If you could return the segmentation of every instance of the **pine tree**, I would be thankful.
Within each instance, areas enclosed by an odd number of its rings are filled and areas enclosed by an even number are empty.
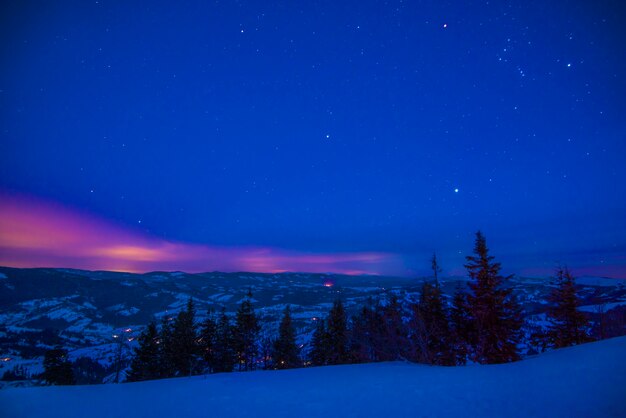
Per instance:
[[[558,269],[556,278],[557,286],[552,292],[549,299],[553,304],[548,311],[548,318],[551,323],[547,332],[548,340],[548,345],[558,348],[575,345],[591,341],[589,334],[590,325],[588,320],[584,313],[577,310],[580,303],[576,293],[575,284],[575,280],[569,271],[566,267]]]
[[[380,361],[381,353],[382,317],[379,313],[376,308],[372,307],[371,298],[356,316],[352,317],[350,329],[350,350],[352,362],[359,363]]]
[[[318,318],[317,325],[312,337],[311,346],[310,359],[312,366],[321,366],[329,364],[330,349],[329,346],[329,337],[324,318]]]
[[[241,303],[236,314],[236,321],[234,331],[234,347],[237,354],[237,358],[240,370],[248,371],[254,369],[256,364],[255,362],[258,354],[257,339],[260,327],[251,302],[252,294],[249,289],[247,296]]]
[[[159,344],[156,324],[153,320],[139,337],[139,347],[135,348],[130,372],[127,379],[130,382],[156,379],[160,377],[161,367],[159,360]]]
[[[195,323],[195,309],[192,298],[189,298],[186,309],[179,312],[172,327],[172,360],[176,376],[189,376],[195,373],[198,367],[200,350],[198,343],[198,338]]]
[[[476,233],[474,252],[475,256],[466,256],[467,263],[465,266],[469,273],[471,280],[469,284],[470,292],[467,298],[471,324],[469,341],[472,348],[472,359],[479,363],[501,363],[515,361],[520,358],[517,347],[521,337],[520,329],[522,324],[520,308],[510,290],[503,287],[505,281],[509,279],[500,275],[501,264],[493,261],[494,257],[490,256],[484,237],[480,231]]]
[[[217,322],[214,359],[215,359],[214,372],[218,373],[223,372],[232,372],[236,361],[236,354],[234,348],[233,328],[227,315],[224,307],[222,310],[219,321]]]
[[[331,308],[328,319],[328,327],[327,331],[328,337],[328,364],[344,364],[348,363],[350,359],[350,355],[348,347],[348,338],[347,319],[345,310],[343,304],[340,300],[336,300]]]
[[[209,373],[214,373],[216,364],[216,355],[215,350],[217,343],[217,323],[213,315],[213,313],[210,309],[207,313],[207,319],[203,322],[200,334],[200,346],[203,358]]]
[[[456,365],[462,365],[466,364],[468,352],[467,344],[469,328],[470,327],[466,296],[459,286],[453,296],[452,307],[450,313],[450,322],[452,341],[452,349],[454,356]]]
[[[296,332],[291,317],[290,307],[287,305],[284,310],[282,319],[279,328],[279,334],[278,338],[274,343],[273,358],[276,369],[286,369],[299,367],[301,364],[299,357],[299,349],[296,343]]]
[[[158,340],[159,344],[158,351],[158,356],[160,368],[160,378],[167,378],[175,376],[174,356],[175,357],[172,326],[170,317],[164,316],[162,319]]]
[[[393,293],[388,303],[383,307],[379,307],[381,314],[381,331],[380,335],[379,356],[381,361],[392,361],[405,358],[407,354],[408,336],[408,332],[402,317],[403,313],[402,307],[396,295]]]
[[[58,346],[53,349],[47,350],[44,359],[44,370],[42,377],[48,385],[75,385],[75,380],[71,363],[68,358],[68,351]]]
[[[422,290],[417,308],[414,309],[414,315],[418,316],[413,319],[412,323],[417,325],[414,334],[417,340],[418,354],[418,360],[429,364],[442,365],[452,365],[455,363],[452,348],[452,339],[445,306],[438,280],[433,284],[426,282],[423,285]]]

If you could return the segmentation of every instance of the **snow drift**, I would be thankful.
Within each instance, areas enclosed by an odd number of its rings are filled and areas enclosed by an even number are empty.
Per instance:
[[[448,368],[402,363],[386,363],[324,367],[282,371],[221,374],[127,384],[62,387],[14,388],[0,391],[0,415],[10,417],[135,417],[261,417],[335,417],[518,417],[626,417],[626,336],[551,352],[513,364]]]

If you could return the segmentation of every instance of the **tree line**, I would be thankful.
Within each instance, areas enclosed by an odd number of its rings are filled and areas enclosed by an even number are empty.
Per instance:
[[[511,278],[500,275],[501,266],[489,253],[485,237],[477,231],[472,255],[466,257],[466,268],[470,278],[467,291],[458,287],[449,304],[439,282],[440,269],[436,256],[432,257],[433,280],[423,284],[418,301],[403,305],[394,294],[386,303],[370,300],[350,319],[341,300],[336,300],[326,318],[318,318],[308,353],[302,353],[296,342],[296,332],[288,305],[284,309],[275,339],[260,342],[260,324],[253,307],[251,292],[241,301],[233,322],[223,308],[219,314],[211,311],[201,324],[196,324],[193,299],[172,321],[164,317],[159,327],[153,320],[142,333],[134,353],[127,382],[200,374],[255,370],[259,368],[284,369],[301,367],[400,360],[446,366],[464,365],[468,362],[487,364],[512,362],[520,359],[520,345],[523,339],[521,307],[506,282]],[[534,342],[543,349],[564,347],[590,341],[588,319],[577,308],[579,304],[574,279],[567,268],[558,268],[556,276],[557,285],[549,297],[550,307],[547,314],[550,324],[546,331],[532,336]],[[63,382],[70,381],[65,374]]]

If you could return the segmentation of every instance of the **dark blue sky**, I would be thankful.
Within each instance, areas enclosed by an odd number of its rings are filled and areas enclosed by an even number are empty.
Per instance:
[[[231,247],[267,247],[306,253],[380,252],[398,255],[404,261],[393,273],[409,274],[426,272],[430,253],[437,251],[447,272],[460,272],[464,257],[471,250],[474,230],[483,230],[492,249],[507,271],[526,273],[551,270],[558,262],[570,264],[578,274],[603,274],[626,277],[626,72],[624,11],[619,1],[357,2],[233,2],[18,2],[3,2],[0,26],[0,188],[7,195],[22,194],[57,203],[137,232],[170,241]]]

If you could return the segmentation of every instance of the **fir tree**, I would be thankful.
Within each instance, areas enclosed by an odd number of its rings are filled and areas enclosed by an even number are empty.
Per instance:
[[[419,350],[417,354],[418,360],[429,364],[444,365],[451,365],[455,364],[454,357],[452,350],[452,339],[445,306],[438,280],[433,283],[424,282],[418,305],[414,312],[417,317],[413,319],[412,323],[417,325],[414,333]],[[436,262],[432,265],[436,267]]]
[[[342,303],[340,300],[336,300],[331,308],[328,319],[328,327],[327,331],[328,337],[328,364],[344,364],[348,363],[350,359],[350,355],[348,347],[348,334],[346,313]]]
[[[290,307],[286,306],[284,310],[282,319],[279,328],[279,334],[278,338],[274,343],[273,358],[276,369],[282,369],[295,368],[300,366],[299,349],[296,343],[296,332],[291,317]]]
[[[322,318],[318,318],[317,325],[312,337],[311,346],[310,359],[312,366],[321,366],[329,364],[330,349],[329,346],[329,337],[325,322]]]
[[[214,372],[232,372],[236,361],[236,354],[234,348],[233,328],[227,315],[224,307],[222,310],[219,321],[217,322],[215,346],[214,357]]]
[[[469,273],[471,280],[469,284],[470,292],[467,298],[471,324],[469,339],[472,349],[472,359],[479,363],[501,363],[515,361],[520,358],[517,347],[521,337],[520,330],[522,323],[520,309],[510,290],[503,287],[504,282],[511,277],[504,277],[500,275],[501,264],[493,261],[494,257],[490,256],[484,237],[480,231],[476,235],[474,251],[475,255],[466,257],[467,262],[465,266]]]
[[[158,351],[158,356],[160,368],[160,377],[167,378],[175,376],[174,356],[175,357],[172,326],[170,317],[164,316],[162,319],[158,340],[159,344]]]
[[[68,358],[68,351],[58,346],[57,347],[46,351],[43,364],[44,370],[42,377],[48,385],[75,385],[75,380],[71,363]]]
[[[407,353],[408,337],[407,329],[402,318],[403,312],[402,308],[396,295],[392,294],[389,302],[383,307],[379,307],[381,314],[381,331],[379,335],[380,340],[378,357],[383,361],[391,361],[405,358]]]
[[[466,364],[468,352],[467,342],[468,340],[468,333],[470,325],[467,304],[466,294],[458,287],[453,297],[452,306],[450,312],[450,322],[452,342],[452,349],[456,365],[462,365]]]
[[[575,280],[566,267],[558,269],[556,278],[557,286],[552,292],[549,299],[553,304],[548,311],[548,318],[551,323],[547,332],[548,340],[548,345],[558,348],[575,345],[591,341],[589,334],[589,322],[585,314],[577,310],[580,303],[576,293],[575,284]]]
[[[246,371],[255,369],[255,362],[258,352],[257,339],[260,327],[251,302],[252,294],[249,289],[247,296],[241,303],[236,314],[236,321],[234,331],[234,346],[237,356],[239,366],[239,370],[244,370]]]
[[[139,337],[139,347],[135,348],[130,372],[127,379],[130,382],[156,379],[160,377],[161,370],[161,366],[159,362],[159,344],[156,324],[153,320]]]
[[[370,298],[367,305],[364,306],[359,313],[352,318],[350,330],[350,350],[352,361],[357,363],[366,362],[375,362],[380,360],[382,344],[381,345],[382,326],[382,317],[379,313],[377,308],[372,307],[372,303]]]
[[[195,309],[192,298],[189,298],[186,309],[179,312],[172,327],[172,360],[175,374],[179,376],[189,376],[195,373],[198,366],[198,358],[200,351],[195,323]]]
[[[207,319],[203,322],[200,334],[200,346],[203,358],[209,373],[214,373],[216,364],[216,355],[215,350],[217,343],[217,323],[213,315],[213,313],[210,309],[207,313]]]

